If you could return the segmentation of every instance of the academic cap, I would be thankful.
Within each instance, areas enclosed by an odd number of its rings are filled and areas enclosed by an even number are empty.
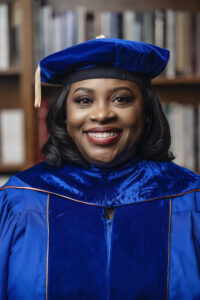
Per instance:
[[[134,81],[141,86],[150,86],[150,80],[160,74],[165,67],[169,59],[169,51],[160,47],[141,42],[112,38],[97,38],[72,46],[50,55],[41,60],[36,71],[35,94],[35,107],[40,107],[41,103],[41,84],[49,85],[60,85],[62,86],[86,79],[97,78],[115,78]]]

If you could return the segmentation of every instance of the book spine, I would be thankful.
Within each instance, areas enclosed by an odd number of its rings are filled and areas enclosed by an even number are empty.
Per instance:
[[[174,78],[175,76],[175,72],[176,60],[175,56],[176,42],[175,30],[176,26],[176,18],[175,13],[173,10],[169,9],[167,10],[166,11],[166,47],[170,52],[170,59],[166,68],[165,75],[166,73],[166,77],[170,78]]]
[[[22,25],[22,12],[21,1],[15,1],[10,4],[10,64],[13,66],[21,66],[21,53],[22,35],[22,29],[21,31]]]
[[[154,36],[154,13],[150,11],[146,12],[143,13],[143,14],[142,37],[142,41],[146,42],[147,43],[153,44],[155,39]]]
[[[9,68],[10,66],[10,45],[9,40],[10,42],[9,27],[9,8],[8,4],[4,3],[6,4],[0,4],[0,69],[4,70]]]
[[[179,75],[184,75],[185,71],[185,46],[185,15],[183,11],[177,11],[176,14],[176,47],[175,51],[176,59],[176,74]]]
[[[196,73],[199,77],[200,73],[200,13],[197,13],[196,16],[196,38],[195,36],[196,42],[196,56],[197,62]]]
[[[156,10],[155,13],[155,23],[154,27],[155,35],[155,39],[154,41],[156,45],[160,47],[164,47],[165,43],[164,38],[164,20],[165,16],[164,15],[164,11],[160,10]]]
[[[135,24],[135,12],[129,10],[125,10],[123,13],[122,17],[123,31],[123,38],[127,40],[136,40],[135,31],[134,32]]]
[[[78,6],[80,7],[77,7],[77,26],[78,24],[77,29],[78,29],[77,34],[77,43],[81,43],[85,41],[86,37],[86,8],[82,6]]]
[[[22,110],[20,109],[3,109],[5,110],[1,110],[0,115],[1,115],[0,119],[0,123],[1,149],[1,162],[4,164],[20,164],[24,163],[25,159],[25,152],[24,129],[24,115]]]

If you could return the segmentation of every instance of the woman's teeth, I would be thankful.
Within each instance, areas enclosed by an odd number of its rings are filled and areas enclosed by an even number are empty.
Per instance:
[[[88,135],[92,137],[99,138],[106,138],[115,136],[118,134],[115,132],[88,132]]]

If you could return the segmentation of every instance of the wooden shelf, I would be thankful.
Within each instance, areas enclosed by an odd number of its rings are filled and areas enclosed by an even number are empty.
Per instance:
[[[10,68],[6,70],[0,70],[0,76],[17,76],[21,75],[21,69],[19,68]]]
[[[4,164],[0,163],[0,173],[6,173],[10,174],[18,172],[23,169],[24,169],[24,165],[22,164]]]
[[[182,76],[178,76],[174,78],[159,77],[155,79],[152,80],[152,84],[153,86],[164,85],[200,85],[200,76],[194,76],[186,77]]]

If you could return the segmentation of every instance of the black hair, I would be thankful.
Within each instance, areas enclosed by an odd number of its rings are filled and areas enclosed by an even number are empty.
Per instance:
[[[145,117],[145,124],[143,134],[138,145],[137,155],[147,160],[162,161],[170,161],[174,159],[173,155],[169,150],[171,142],[170,128],[167,120],[164,114],[159,100],[151,88],[140,88],[143,96]],[[83,157],[77,148],[70,136],[68,135],[66,127],[66,102],[70,87],[68,84],[63,89],[57,101],[53,101],[47,116],[47,128],[49,132],[49,137],[42,150],[42,152],[49,164],[53,166],[60,166],[68,162],[70,162],[82,165],[88,165],[88,162]]]

